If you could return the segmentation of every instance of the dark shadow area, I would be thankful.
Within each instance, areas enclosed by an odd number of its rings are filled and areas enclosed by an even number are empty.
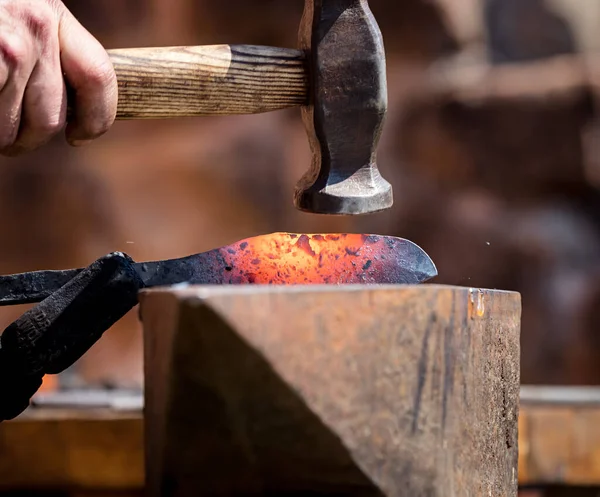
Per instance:
[[[94,497],[95,493],[94,492],[82,494],[78,494],[77,492],[46,491],[28,490],[29,491],[11,492],[0,492],[0,497],[73,497],[73,495],[84,495]],[[110,497],[142,497],[146,494],[142,492],[128,491],[115,491],[110,493]],[[108,495],[105,493],[98,493],[98,497],[102,497]]]
[[[526,497],[532,496],[533,497],[598,497],[600,494],[600,487],[554,486],[547,486],[543,487],[524,487],[522,490]]]
[[[164,497],[184,497],[197,495],[200,491],[211,495],[344,496],[366,496],[381,497],[385,495],[373,480],[361,470],[338,436],[313,413],[292,386],[283,381],[271,365],[214,311],[204,308],[191,311],[183,311],[175,344],[169,382],[170,390],[169,415],[166,421],[166,444],[163,448],[162,490]],[[398,488],[407,489],[395,494],[414,497],[435,495],[433,479],[418,474],[419,469],[408,455],[406,468],[390,468],[385,471],[398,472]],[[427,487],[411,488],[411,481],[426,481]],[[374,461],[363,461],[364,465],[373,467]]]
[[[527,62],[558,55],[572,54],[578,51],[573,31],[564,18],[552,10],[545,0],[486,0],[484,4],[484,19],[488,34],[489,45],[488,50],[492,62],[498,64],[516,62]]]

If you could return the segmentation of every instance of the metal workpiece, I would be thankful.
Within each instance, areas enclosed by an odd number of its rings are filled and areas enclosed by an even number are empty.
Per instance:
[[[360,234],[305,234],[276,233],[250,238],[206,252],[178,259],[131,264],[146,288],[179,284],[265,284],[278,285],[301,284],[416,284],[425,282],[437,276],[437,268],[431,259],[419,246],[405,239],[388,236]],[[0,276],[0,306],[13,305],[38,302],[48,297],[78,275],[83,269],[40,271]]]

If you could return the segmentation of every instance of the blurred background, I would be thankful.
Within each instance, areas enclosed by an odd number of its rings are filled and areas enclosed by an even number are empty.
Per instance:
[[[110,252],[121,249],[138,261],[179,257],[225,245],[251,236],[278,231],[307,232],[365,232],[406,237],[424,247],[439,267],[438,283],[519,291],[523,295],[522,383],[537,385],[600,385],[600,329],[596,322],[600,301],[600,128],[598,101],[600,89],[600,0],[371,0],[370,4],[380,24],[387,48],[390,110],[379,153],[380,169],[395,188],[396,206],[386,213],[360,218],[332,218],[299,213],[292,205],[293,187],[309,165],[310,152],[298,109],[256,116],[172,120],[161,122],[118,122],[105,137],[84,149],[70,149],[60,137],[42,150],[19,159],[0,159],[0,273],[81,267]],[[302,0],[66,0],[67,6],[107,48],[232,43],[248,43],[295,47]],[[143,387],[142,336],[137,311],[132,311],[71,369],[59,377],[48,377],[44,389],[60,386]],[[0,308],[0,330],[25,311],[26,307]],[[599,495],[572,491],[561,495]]]
[[[522,381],[529,384],[595,385],[600,382],[600,335],[595,312],[600,306],[600,126],[597,122],[596,98],[600,90],[600,65],[594,65],[594,53],[600,50],[600,0],[372,0],[371,6],[380,23],[388,53],[390,109],[379,157],[381,170],[395,188],[396,204],[390,212],[357,219],[313,216],[296,212],[292,203],[293,187],[309,164],[309,149],[298,109],[256,116],[186,119],[161,122],[118,122],[106,136],[84,149],[70,149],[61,138],[33,155],[0,162],[0,273],[85,266],[106,253],[120,249],[139,261],[184,256],[268,232],[364,232],[402,236],[420,244],[439,265],[439,283],[519,291],[523,295]],[[107,48],[228,43],[249,43],[294,47],[303,3],[299,0],[111,0],[67,1],[67,6]],[[126,387],[143,384],[141,327],[135,311],[115,327],[60,381]],[[0,308],[0,324],[6,326],[26,308]]]

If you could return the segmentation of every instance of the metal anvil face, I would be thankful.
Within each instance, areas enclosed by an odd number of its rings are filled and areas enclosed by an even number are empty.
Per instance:
[[[323,286],[229,286],[147,290],[140,296],[145,338],[145,387],[146,471],[149,496],[250,495],[313,495],[410,496],[517,495],[517,423],[519,380],[520,299],[519,294],[427,285]]]

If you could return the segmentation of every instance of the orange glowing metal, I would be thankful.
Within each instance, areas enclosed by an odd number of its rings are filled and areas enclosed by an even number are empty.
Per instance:
[[[305,284],[397,283],[406,268],[406,261],[411,260],[411,267],[427,265],[429,258],[414,244],[397,238],[357,234],[303,234],[277,233],[248,239],[217,251],[230,262],[232,284],[282,284],[286,285]],[[430,271],[432,267],[426,267],[426,272]]]
[[[202,285],[253,284],[291,285],[300,284],[419,284],[432,278],[438,274],[434,263],[422,249],[408,240],[387,236],[356,234],[302,234],[277,233],[247,239],[221,248],[179,259],[133,264],[146,288],[184,283]],[[39,302],[52,294],[80,273],[81,269],[60,271],[41,271],[0,277],[0,305],[10,305]]]
[[[268,236],[255,238],[242,243],[246,249],[238,251],[235,258],[236,266],[242,274],[247,275],[248,282],[259,284],[306,284],[347,282],[376,270],[373,260],[381,256],[382,240],[372,243],[368,250],[361,250],[365,245],[365,238],[360,235],[326,235],[310,234],[299,235],[280,233]]]

